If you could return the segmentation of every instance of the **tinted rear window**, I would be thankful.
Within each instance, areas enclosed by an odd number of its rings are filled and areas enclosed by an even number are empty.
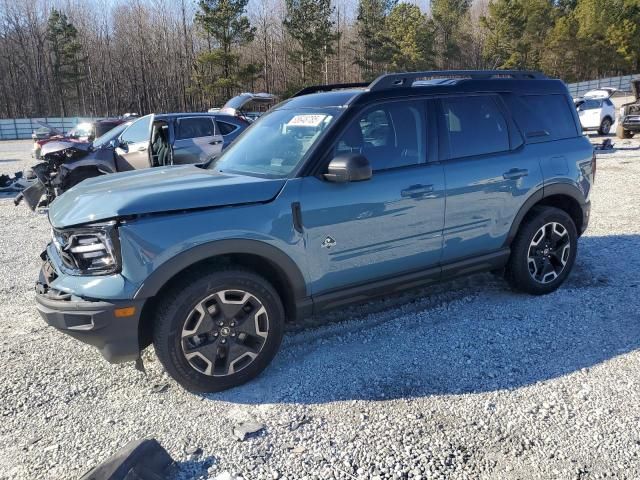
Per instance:
[[[548,141],[575,137],[578,135],[573,114],[566,95],[558,94],[550,95],[523,95],[509,101],[515,120],[522,129],[528,141]]]
[[[448,98],[442,100],[444,115],[445,134],[448,134],[450,158],[458,158],[506,151],[510,148],[507,124],[493,97],[489,96],[470,96],[472,97]]]

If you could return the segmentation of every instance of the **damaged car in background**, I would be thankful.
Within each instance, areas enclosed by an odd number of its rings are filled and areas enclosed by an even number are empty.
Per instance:
[[[45,144],[56,141],[67,141],[85,143],[91,143],[95,138],[103,135],[117,126],[128,121],[130,118],[123,117],[121,118],[112,118],[90,122],[81,122],[74,127],[65,134],[60,132],[47,138],[34,139],[34,144],[32,152],[32,156],[37,159],[41,159],[41,154],[42,148]]]
[[[32,211],[41,206],[46,206],[59,195],[86,179],[112,173],[178,164],[196,164],[203,163],[220,153],[227,144],[249,125],[231,116],[196,113],[148,115],[120,125],[91,142],[80,142],[67,139],[48,143],[42,146],[41,156],[43,161],[33,167],[34,182],[14,199],[17,205],[23,198]]]
[[[640,132],[640,100],[639,96],[640,92],[640,80],[634,80],[630,83],[635,100],[632,102],[622,105],[619,112],[619,120],[616,133],[617,137],[623,139],[632,138],[634,134]]]

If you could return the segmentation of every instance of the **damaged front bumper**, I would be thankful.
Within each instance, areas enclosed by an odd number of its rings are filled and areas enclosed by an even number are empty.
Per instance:
[[[139,322],[144,300],[89,300],[50,287],[51,282],[58,276],[44,251],[42,257],[44,261],[36,286],[36,303],[38,311],[47,324],[83,342],[96,347],[109,362],[116,363],[136,360],[140,354],[138,335]]]

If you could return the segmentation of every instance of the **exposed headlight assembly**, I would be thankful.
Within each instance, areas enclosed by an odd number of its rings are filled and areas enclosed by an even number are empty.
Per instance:
[[[121,265],[119,240],[115,222],[98,224],[87,227],[81,227],[73,229],[57,230],[52,231],[53,242],[61,258],[65,268],[73,275],[105,275],[119,272]]]

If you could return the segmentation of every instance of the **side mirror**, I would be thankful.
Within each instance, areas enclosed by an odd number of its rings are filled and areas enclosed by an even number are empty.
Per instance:
[[[372,176],[372,171],[371,166],[367,158],[360,154],[340,154],[332,159],[328,166],[328,170],[324,177],[327,181],[338,183],[352,182],[369,180]]]

